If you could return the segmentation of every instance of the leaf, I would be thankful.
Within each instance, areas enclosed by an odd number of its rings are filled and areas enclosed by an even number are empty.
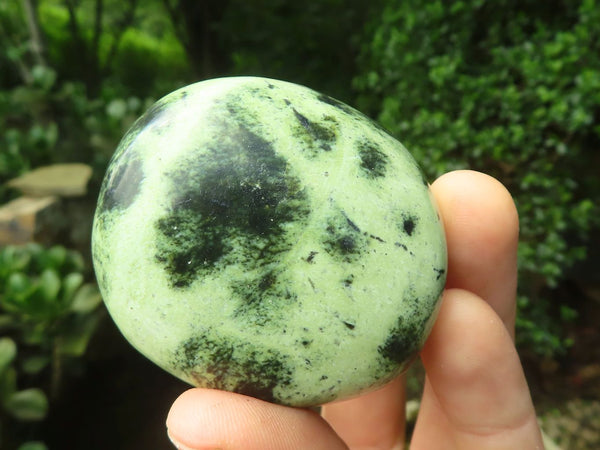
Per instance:
[[[39,280],[40,284],[40,289],[43,297],[46,302],[50,303],[56,300],[61,287],[61,281],[58,274],[55,270],[51,269],[47,269],[42,272]]]
[[[59,271],[64,264],[67,258],[67,250],[62,246],[56,245],[47,250],[43,250],[34,256],[36,260],[37,267],[40,272],[46,269],[53,269]]]
[[[31,73],[35,85],[47,91],[54,85],[57,76],[56,72],[52,69],[46,66],[41,65],[37,65],[33,67]]]
[[[79,273],[69,273],[63,280],[62,304],[66,306],[72,303],[74,295],[83,282],[83,275]]]
[[[24,273],[20,272],[14,272],[9,276],[7,284],[6,295],[9,296],[15,296],[24,295],[27,290],[31,289],[31,282],[29,278]]]
[[[121,99],[114,99],[107,105],[106,110],[107,114],[111,117],[115,119],[119,120],[123,118],[127,112],[127,104],[125,100]]]
[[[17,389],[16,381],[17,377],[17,373],[14,367],[9,367],[4,373],[0,373],[0,403],[4,404],[5,400],[13,394]]]
[[[89,283],[84,285],[77,291],[69,309],[73,312],[81,314],[88,314],[97,308],[102,301],[102,298],[97,286],[93,283]]]
[[[30,441],[20,445],[17,450],[48,450],[48,448],[43,442],[39,441]]]
[[[27,358],[22,362],[21,367],[23,371],[27,374],[34,375],[38,373],[48,366],[50,361],[50,357],[43,355],[36,355]]]
[[[93,334],[96,329],[100,319],[100,314],[92,314],[94,315],[80,316],[75,317],[77,320],[70,324],[65,333],[60,336],[57,340],[58,344],[58,353],[65,356],[79,357],[83,355]]]
[[[14,327],[17,323],[17,322],[13,316],[9,314],[0,314],[0,331],[4,331],[7,329]]]
[[[5,337],[0,339],[0,374],[4,373],[7,367],[9,367],[12,362],[16,356],[17,352],[17,348],[15,342],[11,338]]]
[[[44,392],[38,388],[30,388],[13,393],[7,398],[4,404],[6,411],[15,418],[22,421],[36,421],[43,420],[46,416],[48,409],[48,401]]]

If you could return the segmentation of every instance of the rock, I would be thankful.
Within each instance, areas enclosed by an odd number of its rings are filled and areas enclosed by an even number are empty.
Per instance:
[[[95,270],[106,305],[125,337],[146,356],[181,379],[198,386],[228,390],[287,405],[311,406],[349,397],[380,387],[406,369],[432,328],[445,282],[447,260],[444,233],[428,186],[417,164],[404,147],[368,118],[343,103],[303,87],[275,80],[244,77],[211,80],[184,88],[159,101],[137,121],[120,143],[106,174],[95,217],[92,246]]]
[[[0,207],[0,245],[4,245],[21,244],[34,241],[39,242],[45,242],[49,239],[48,234],[48,225],[57,212],[59,205],[59,199],[53,196],[37,197],[19,197]]]
[[[71,197],[84,196],[87,190],[87,186],[92,174],[92,168],[86,164],[76,163],[70,163],[66,164],[59,164],[37,168],[19,177],[9,181],[7,185],[22,192],[24,195],[38,197],[48,196]]]

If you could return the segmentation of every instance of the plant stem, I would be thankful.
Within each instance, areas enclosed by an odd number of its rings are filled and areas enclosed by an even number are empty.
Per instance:
[[[57,399],[60,393],[62,377],[62,358],[59,351],[60,345],[60,338],[55,338],[52,349],[52,369],[51,376],[50,395],[52,399]]]

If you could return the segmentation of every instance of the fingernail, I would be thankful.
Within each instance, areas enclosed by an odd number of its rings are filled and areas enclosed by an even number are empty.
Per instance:
[[[212,447],[204,447],[192,448],[187,446],[180,443],[175,439],[168,433],[167,434],[167,435],[172,444],[174,445],[177,450],[223,450],[222,448]]]
[[[176,440],[169,434],[167,432],[167,435],[172,444],[174,445],[177,450],[194,450],[190,448],[181,444]]]

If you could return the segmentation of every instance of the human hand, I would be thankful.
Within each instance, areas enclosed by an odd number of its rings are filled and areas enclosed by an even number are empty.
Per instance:
[[[446,230],[449,260],[447,284],[440,313],[421,354],[427,376],[421,406],[410,449],[542,449],[543,445],[529,391],[513,341],[516,309],[518,218],[511,196],[502,185],[489,176],[469,171],[457,171],[442,176],[432,186]],[[405,411],[404,378],[400,377],[380,390],[352,399],[323,406],[321,416],[309,410],[285,407],[234,393],[196,388],[188,390],[174,402],[167,420],[168,434],[179,449],[365,449],[402,449],[404,444]]]

